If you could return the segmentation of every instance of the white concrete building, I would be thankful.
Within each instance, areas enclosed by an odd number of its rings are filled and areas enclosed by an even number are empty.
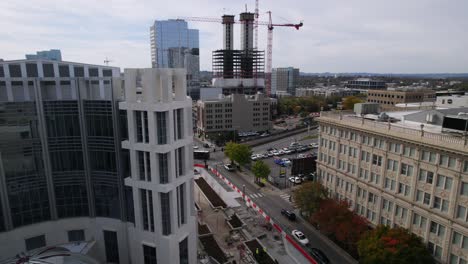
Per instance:
[[[192,122],[192,100],[186,96],[186,85],[185,70],[179,69],[125,69],[125,101],[118,104],[119,108],[127,111],[129,138],[122,142],[122,147],[129,150],[131,165],[131,176],[125,179],[125,185],[132,187],[135,212],[135,226],[129,227],[128,237],[131,242],[129,253],[133,263],[145,263],[144,252],[141,248],[146,246],[148,250],[156,251],[157,263],[196,263],[196,220],[193,197],[193,168],[192,143],[193,139]]]

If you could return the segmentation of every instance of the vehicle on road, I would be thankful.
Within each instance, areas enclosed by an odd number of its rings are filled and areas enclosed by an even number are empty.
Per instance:
[[[309,240],[306,237],[301,231],[297,230],[293,230],[292,233],[292,235],[301,245],[306,246],[309,244]]]
[[[198,149],[199,147],[197,145],[193,145],[193,149]]]
[[[318,264],[329,264],[330,262],[330,261],[326,255],[319,249],[315,248],[309,248],[308,251],[312,257],[316,260]]]
[[[287,148],[283,148],[283,152],[286,154],[291,154],[293,151],[291,149]]]
[[[234,167],[230,164],[225,164],[224,167],[227,171],[233,171],[234,169]]]
[[[319,147],[318,143],[310,143],[309,146],[313,148],[318,148]]]
[[[208,143],[204,143],[203,146],[205,148],[210,148],[210,145]]]
[[[300,145],[299,142],[292,142],[290,145],[290,147],[296,147]]]
[[[283,166],[290,166],[292,164],[290,160],[287,158],[283,158],[282,160]]]
[[[296,216],[294,212],[284,209],[281,209],[281,214],[287,217],[289,220],[294,221],[296,220]]]
[[[294,176],[296,177],[289,177],[289,181],[294,182],[292,183],[298,184],[302,183],[302,179],[300,177]]]
[[[279,150],[278,153],[280,155],[284,155],[285,154],[284,150]]]
[[[279,156],[280,155],[279,152],[280,151],[274,150],[272,152],[274,156]]]
[[[252,154],[251,156],[251,160],[254,161],[255,161],[260,158],[256,155],[258,154]]]
[[[194,159],[203,160],[208,160],[210,157],[210,152],[207,150],[194,150]]]
[[[273,151],[269,151],[267,154],[268,157],[273,157],[274,155]]]

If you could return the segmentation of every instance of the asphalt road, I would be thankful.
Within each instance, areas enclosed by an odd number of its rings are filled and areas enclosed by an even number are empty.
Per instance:
[[[208,164],[216,168],[227,178],[240,189],[245,188],[245,193],[273,219],[277,223],[289,234],[295,229],[302,231],[306,235],[310,242],[310,247],[318,248],[325,253],[332,263],[357,263],[351,261],[338,250],[336,245],[329,246],[330,242],[323,239],[314,228],[307,224],[302,219],[297,219],[297,221],[290,221],[285,217],[281,215],[281,209],[294,210],[293,205],[288,201],[289,193],[277,189],[272,187],[267,187],[259,188],[253,181],[253,177],[246,175],[240,175],[237,171],[231,172],[225,170],[222,166],[224,155],[220,150],[211,153],[211,157]],[[254,152],[265,150],[270,147],[285,147],[295,140],[293,138],[286,138],[266,145],[253,148]],[[316,139],[302,141],[301,143],[307,144],[316,141]],[[305,136],[296,135],[295,137],[299,140]],[[264,160],[273,162],[272,158]],[[195,144],[201,146],[201,143],[197,142]]]

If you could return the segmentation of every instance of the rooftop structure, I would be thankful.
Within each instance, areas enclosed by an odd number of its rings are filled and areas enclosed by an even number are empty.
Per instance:
[[[387,87],[385,82],[383,81],[376,80],[372,80],[368,78],[359,78],[357,79],[348,81],[345,85],[345,87],[349,88],[360,89],[369,89],[367,90],[374,89],[386,89]]]
[[[419,103],[426,102],[435,102],[435,91],[431,90],[427,90],[423,89],[424,90],[369,90],[367,94],[367,102],[378,103],[382,105],[382,107],[388,106],[392,107],[397,104]]]
[[[353,96],[361,93],[361,91],[359,90],[346,88],[326,87],[318,87],[314,88],[297,88],[296,91],[296,96],[300,97],[311,96],[331,97],[335,96],[344,97],[349,96]]]

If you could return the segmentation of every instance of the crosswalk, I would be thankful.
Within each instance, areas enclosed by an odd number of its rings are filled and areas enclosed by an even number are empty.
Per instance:
[[[262,193],[256,193],[248,195],[252,198],[257,198],[264,197],[264,194]]]
[[[292,204],[292,206],[296,208],[296,206],[294,202],[293,200],[292,202],[292,196],[290,200],[290,195],[285,193],[286,194],[281,194],[280,197],[284,200]]]

